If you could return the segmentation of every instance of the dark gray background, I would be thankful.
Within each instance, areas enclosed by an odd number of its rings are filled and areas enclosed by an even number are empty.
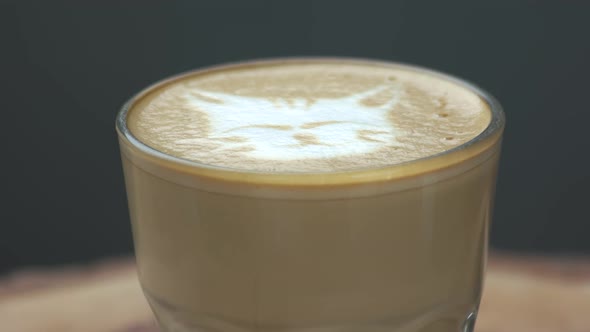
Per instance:
[[[3,2],[0,8],[1,48],[2,203],[0,211],[0,272],[24,266],[75,263],[132,252],[132,248],[123,181],[114,126],[115,113],[129,96],[158,79],[193,68],[242,59],[294,55],[343,55],[402,61],[442,70],[476,82],[494,94],[503,103],[508,117],[492,235],[492,246],[506,250],[563,253],[590,253],[590,220],[588,216],[590,177],[589,101],[590,53],[590,1],[330,1],[128,1],[109,4],[70,2]]]

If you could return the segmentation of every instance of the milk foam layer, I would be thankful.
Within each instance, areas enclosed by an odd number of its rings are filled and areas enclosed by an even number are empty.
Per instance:
[[[337,171],[390,165],[427,157],[461,145],[481,133],[491,121],[489,106],[467,88],[438,76],[406,67],[373,62],[333,60],[290,61],[254,63],[195,73],[180,78],[155,90],[136,103],[129,112],[128,125],[133,135],[147,145],[169,155],[209,165],[252,171],[297,172]]]

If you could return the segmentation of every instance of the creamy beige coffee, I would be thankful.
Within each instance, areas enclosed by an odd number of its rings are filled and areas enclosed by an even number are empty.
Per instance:
[[[503,122],[502,112],[490,97],[462,81],[427,70],[384,62],[337,59],[292,59],[243,63],[191,72],[152,86],[131,100],[119,116],[118,126],[140,282],[164,331],[346,331],[431,332],[472,331],[481,292],[488,229]]]

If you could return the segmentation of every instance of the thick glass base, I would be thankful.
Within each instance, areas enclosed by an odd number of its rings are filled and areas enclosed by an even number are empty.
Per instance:
[[[156,316],[158,322],[163,332],[473,332],[477,314],[477,310],[473,310],[462,317],[454,317],[434,311],[424,313],[414,317],[398,317],[372,322],[349,323],[344,325],[336,323],[317,326],[273,326],[258,324],[251,324],[216,318],[203,314],[186,313],[146,293],[149,302]]]

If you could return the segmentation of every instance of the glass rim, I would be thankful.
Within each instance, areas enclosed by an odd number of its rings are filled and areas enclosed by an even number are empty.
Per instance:
[[[190,168],[200,174],[199,170],[208,172],[210,177],[214,173],[223,178],[230,174],[249,178],[262,176],[283,178],[296,177],[323,178],[338,175],[394,170],[406,167],[452,155],[485,141],[503,130],[505,123],[505,116],[502,106],[494,96],[476,84],[469,81],[444,72],[412,64],[407,63],[366,58],[339,57],[327,56],[315,56],[313,57],[289,57],[267,58],[225,63],[220,65],[207,66],[183,72],[156,82],[146,87],[126,101],[116,116],[116,128],[119,135],[133,147],[151,157],[177,165]],[[403,162],[377,166],[334,171],[273,172],[243,169],[212,165],[178,157],[162,152],[148,145],[133,135],[127,125],[128,113],[143,97],[156,90],[187,77],[203,73],[234,68],[247,65],[257,65],[304,62],[347,62],[351,63],[400,67],[409,70],[427,74],[458,85],[472,92],[489,106],[491,115],[490,122],[483,131],[469,140],[453,148],[428,156]]]

